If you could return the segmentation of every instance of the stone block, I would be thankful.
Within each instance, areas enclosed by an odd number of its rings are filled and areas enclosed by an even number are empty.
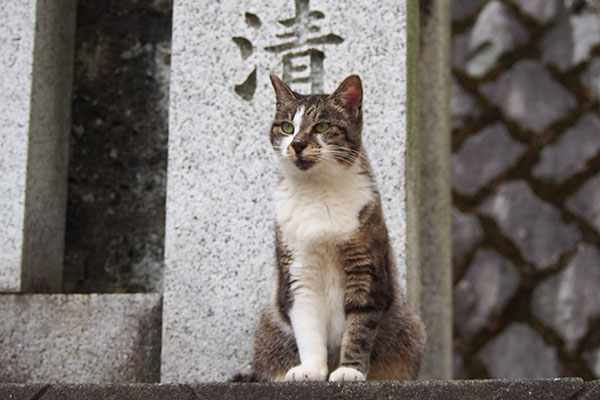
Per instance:
[[[494,218],[502,230],[513,242],[520,249],[525,260],[533,263],[539,269],[547,268],[558,261],[560,256],[569,251],[574,249],[581,237],[580,232],[573,223],[567,224],[563,223],[560,211],[552,205],[543,201],[536,196],[525,181],[511,181],[499,187],[496,193],[484,200],[479,208],[482,213]]]
[[[566,130],[556,142],[544,148],[541,153],[539,162],[534,167],[532,171],[534,176],[548,181],[552,181],[556,183],[561,183],[574,174],[584,170],[587,161],[596,155],[600,150],[600,119],[595,113],[587,113],[579,119],[574,126]]]
[[[454,291],[454,319],[456,327],[463,337],[469,339],[481,329],[489,320],[492,315],[501,313],[504,307],[514,294],[520,282],[520,275],[514,264],[493,250],[483,249],[477,252],[463,277],[456,285]]]
[[[546,279],[533,291],[532,306],[532,311],[535,316],[543,321],[556,331],[563,338],[567,351],[573,351],[576,347],[578,341],[586,335],[589,327],[595,319],[600,318],[600,267],[600,252],[595,246],[583,244],[578,248],[577,253],[563,271]]]
[[[580,14],[565,14],[561,17],[553,28],[543,37],[541,45],[542,51],[542,58],[545,63],[551,64],[563,71],[567,70],[587,60],[590,56],[592,50],[600,41],[600,16],[595,13],[587,11]]]
[[[502,55],[507,53],[519,46],[527,42],[529,38],[527,31],[516,14],[505,4],[497,0],[493,0],[486,4],[479,14],[470,34],[469,45],[469,53],[470,59],[467,65],[467,72],[474,77],[481,77],[493,68]]]
[[[527,0],[525,1],[516,1],[515,5],[520,8],[523,13],[542,24],[546,24],[552,21],[560,12],[563,8],[562,0]]]
[[[463,194],[471,196],[477,193],[477,191],[514,165],[526,149],[526,146],[511,138],[503,124],[499,122],[486,127],[480,132],[467,138],[460,148],[454,154],[452,158],[452,181],[454,189]]]
[[[600,377],[600,347],[599,347],[595,349],[596,350],[586,352],[584,353],[584,357],[589,367],[594,373],[596,377]]]
[[[484,236],[483,230],[480,223],[475,215],[463,213],[457,209],[453,208],[452,213],[452,258],[455,260],[461,258],[473,250],[476,245]]]
[[[469,29],[464,32],[460,34],[453,35],[452,42],[452,50],[451,54],[453,67],[463,70],[466,68],[467,63],[469,59],[469,44],[470,34],[473,29]]]
[[[478,353],[491,376],[497,378],[548,378],[560,376],[563,372],[563,367],[558,358],[556,349],[548,345],[543,341],[542,337],[526,324],[518,322],[512,322],[502,333],[486,344],[482,350]]]
[[[453,356],[453,379],[457,380],[458,379],[466,379],[467,375],[467,372],[464,361],[462,357],[454,347]]]
[[[58,382],[66,383],[119,382],[155,382],[159,381],[161,322],[161,298],[160,294],[70,295],[34,295],[6,294],[0,296],[0,361],[0,382],[27,383],[39,383]]]
[[[566,205],[567,209],[583,218],[600,233],[600,204],[597,200],[600,195],[600,173],[586,180],[588,181],[573,195],[567,198]]]
[[[494,104],[498,106],[507,118],[516,122],[523,128],[539,132],[543,130],[566,115],[566,113],[576,106],[576,100],[573,95],[551,77],[547,70],[538,61],[522,60],[517,63],[509,70],[503,74],[494,82],[487,83],[481,86],[482,93]]]
[[[461,127],[469,121],[476,118],[481,115],[481,109],[478,104],[476,99],[465,91],[460,85],[459,83],[452,79],[451,86],[451,102],[450,106],[451,118],[451,128],[456,129]]]
[[[398,260],[399,275],[404,289],[415,289],[405,283],[419,274],[407,270],[407,260],[416,260],[418,248],[408,244],[419,232],[408,230],[417,217],[408,214],[408,202],[415,199],[414,185],[418,182],[418,166],[411,158],[418,148],[414,131],[418,117],[412,102],[416,97],[416,49],[417,32],[411,24],[418,24],[415,2],[346,2],[342,4],[314,0],[249,2],[200,2],[193,0],[174,0],[166,226],[163,335],[161,378],[163,382],[189,382],[223,380],[249,367],[252,350],[252,332],[260,310],[270,297],[273,286],[273,228],[274,213],[271,193],[277,178],[277,161],[267,138],[276,100],[268,78],[269,71],[282,76],[299,92],[330,92],[350,73],[359,73],[364,83],[364,141],[379,183],[387,223]]]
[[[488,0],[455,0],[451,2],[451,8],[452,20],[459,21],[471,15],[483,4]]]
[[[597,99],[600,99],[600,57],[594,57],[590,63],[588,67],[584,73],[581,77],[582,83],[589,91],[592,96]]]
[[[75,0],[39,1],[30,0],[4,1],[0,6],[0,101],[3,116],[0,120],[0,140],[2,147],[0,154],[0,218],[2,225],[0,232],[0,291],[7,292],[27,291],[46,292],[60,291],[61,286],[66,198],[68,139],[70,123],[72,67],[75,20]]]

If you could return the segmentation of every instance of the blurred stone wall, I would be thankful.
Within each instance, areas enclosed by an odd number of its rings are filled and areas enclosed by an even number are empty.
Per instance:
[[[78,0],[70,149],[66,245],[63,292],[161,292],[162,280],[168,125],[168,114],[172,0]]]
[[[454,0],[452,5],[453,33],[451,119],[452,124],[454,317],[455,376],[459,378],[580,376],[587,379],[600,377],[600,14],[586,6],[566,8],[564,0]]]

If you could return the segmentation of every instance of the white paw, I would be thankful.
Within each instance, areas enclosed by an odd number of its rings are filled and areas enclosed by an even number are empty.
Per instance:
[[[329,382],[346,381],[365,381],[366,379],[365,375],[361,372],[353,368],[349,367],[340,367],[333,371],[329,377]]]
[[[287,373],[285,377],[285,381],[291,382],[306,381],[322,381],[326,380],[327,374],[327,367],[318,367],[302,365],[298,365],[298,366],[291,368]]]

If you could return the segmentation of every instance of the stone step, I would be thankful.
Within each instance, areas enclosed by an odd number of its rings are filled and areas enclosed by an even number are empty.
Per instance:
[[[39,382],[111,382],[115,383],[134,382],[158,382],[160,378],[160,349],[162,296],[158,294],[0,294],[0,382],[34,383]],[[0,399],[7,399],[12,397],[3,396],[0,389]]]
[[[560,379],[444,381],[395,382],[327,383],[258,384],[254,383],[211,383],[191,385],[175,384],[62,384],[37,385],[0,384],[0,398],[20,400],[87,399],[151,400],[158,399],[182,400],[219,399],[340,399],[444,399],[513,400],[517,399],[542,400],[564,399],[577,400],[590,400],[600,398],[600,381],[585,382],[579,378],[562,378]]]

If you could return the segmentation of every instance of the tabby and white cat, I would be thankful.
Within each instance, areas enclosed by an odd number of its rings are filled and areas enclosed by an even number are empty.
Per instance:
[[[348,76],[331,95],[300,95],[292,90],[273,73],[271,79],[276,95],[276,111],[270,134],[271,143],[279,159],[281,174],[275,191],[276,209],[276,224],[275,231],[277,290],[274,300],[262,313],[254,338],[254,375],[258,381],[317,381],[399,380],[416,378],[425,344],[425,329],[419,317],[409,310],[399,292],[396,275],[396,265],[383,218],[380,198],[374,177],[361,142],[363,90],[360,78],[356,75]]]

